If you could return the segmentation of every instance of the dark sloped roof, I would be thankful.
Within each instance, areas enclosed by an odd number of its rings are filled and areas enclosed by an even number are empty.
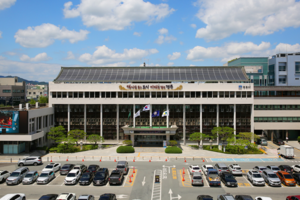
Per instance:
[[[222,66],[218,67],[62,67],[60,72],[54,82],[124,82],[131,82],[145,81],[149,82],[182,81],[248,81],[249,79],[245,72],[244,67],[229,66]]]

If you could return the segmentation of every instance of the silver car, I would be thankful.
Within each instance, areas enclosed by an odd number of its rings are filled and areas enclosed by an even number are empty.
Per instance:
[[[221,174],[223,172],[229,172],[229,170],[226,164],[222,163],[216,163],[214,167],[218,172],[218,174]]]
[[[34,165],[35,166],[43,164],[42,162],[42,158],[39,156],[33,156],[29,157],[22,159],[18,161],[18,166],[30,165]]]
[[[22,182],[23,185],[27,184],[31,184],[35,182],[39,176],[38,172],[36,171],[31,171],[27,173]]]
[[[200,172],[194,172],[191,177],[191,184],[194,185],[199,185],[203,186],[203,180],[202,176]]]
[[[262,176],[267,184],[270,186],[281,186],[281,182],[277,175],[272,171],[270,170],[266,170],[262,172]]]
[[[92,195],[84,194],[80,196],[79,196],[78,200],[95,200],[94,196]]]
[[[275,173],[276,173],[281,170],[279,168],[278,166],[270,165],[271,166],[267,166],[267,170],[270,170],[274,172]]]
[[[46,184],[48,183],[55,178],[55,173],[52,171],[42,171],[36,182],[38,183],[36,184]]]
[[[116,170],[124,171],[123,172],[124,175],[128,174],[129,168],[128,162],[126,161],[118,161],[116,168]]]
[[[29,171],[30,170],[26,167],[22,167],[18,169],[11,173],[10,175],[6,180],[6,184],[9,185],[16,185],[22,182],[23,179]]]
[[[265,185],[265,181],[264,179],[259,172],[253,170],[249,170],[247,174],[247,179],[254,185],[266,186]]]

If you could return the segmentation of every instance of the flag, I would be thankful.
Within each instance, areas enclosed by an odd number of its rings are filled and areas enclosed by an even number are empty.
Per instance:
[[[150,104],[146,105],[143,109],[143,111],[147,111],[150,110]]]
[[[131,116],[131,110],[128,115],[128,120]]]
[[[167,116],[169,116],[169,111],[167,110],[168,111],[164,111],[162,115],[162,117]]]
[[[140,110],[136,113],[135,113],[134,117],[136,118],[136,117],[140,116]]]
[[[154,111],[152,115],[152,117],[159,117],[160,113],[160,111],[158,110],[156,111]]]

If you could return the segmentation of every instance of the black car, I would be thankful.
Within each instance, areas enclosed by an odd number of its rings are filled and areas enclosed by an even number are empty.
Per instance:
[[[99,199],[100,200],[117,200],[116,195],[114,194],[108,193],[104,193],[106,194],[102,194]]]
[[[223,183],[227,186],[232,186],[237,187],[237,182],[235,178],[231,173],[227,172],[224,172],[220,174],[220,178]]]
[[[288,173],[292,174],[293,170],[289,165],[281,165],[277,167],[282,171],[288,172]]]
[[[58,196],[58,194],[46,194],[48,195],[43,195],[43,196],[38,199],[40,200],[56,200],[56,199]]]
[[[235,198],[235,200],[253,200],[253,198],[251,196],[247,195],[236,195]]]
[[[273,143],[279,145],[284,145],[284,141],[281,139],[273,139]]]
[[[197,200],[213,200],[213,197],[208,195],[198,195],[197,198]]]
[[[107,168],[100,168],[95,174],[93,181],[93,185],[106,185],[108,181],[109,176],[109,172]]]
[[[298,185],[300,185],[300,173],[295,173],[291,175],[294,177],[292,178],[294,178]]]
[[[73,164],[65,164],[60,170],[60,175],[66,175],[73,169],[75,165]]]
[[[85,172],[81,177],[79,180],[79,184],[82,185],[88,185],[93,181],[94,177],[94,173],[92,172]]]
[[[86,171],[87,172],[91,172],[95,173],[100,167],[99,165],[89,165],[89,166]]]

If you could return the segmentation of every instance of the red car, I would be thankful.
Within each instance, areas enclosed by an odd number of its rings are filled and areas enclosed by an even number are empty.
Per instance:
[[[286,197],[286,200],[300,200],[300,195],[296,195],[294,196],[290,196]]]

